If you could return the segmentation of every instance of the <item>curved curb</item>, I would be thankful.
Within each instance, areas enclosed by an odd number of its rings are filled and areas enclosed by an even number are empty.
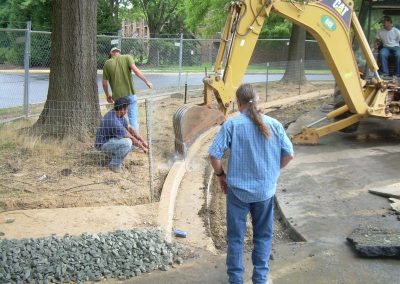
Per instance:
[[[196,153],[210,135],[214,135],[219,127],[213,127],[201,135],[196,140],[190,147],[188,150],[186,158],[184,160],[176,161],[171,168],[163,185],[159,203],[158,212],[157,222],[160,227],[165,235],[166,241],[171,242],[172,238],[171,232],[172,232],[174,212],[175,212],[175,205],[178,192],[181,182],[186,172],[186,164],[191,162]]]
[[[276,191],[274,201],[280,216],[284,224],[287,228],[289,232],[290,237],[296,242],[305,242],[307,241],[305,237],[293,226],[287,218],[283,211],[278,199],[277,193]]]

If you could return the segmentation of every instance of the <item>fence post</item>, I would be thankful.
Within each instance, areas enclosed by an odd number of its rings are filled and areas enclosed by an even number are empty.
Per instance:
[[[181,76],[182,70],[183,54],[183,33],[181,33],[180,36],[180,43],[179,47],[180,45],[179,58],[179,72],[178,85],[178,89],[182,88],[181,87]]]
[[[268,91],[269,77],[269,67],[270,63],[268,61],[267,63],[266,78],[266,94],[265,101],[267,102],[268,95]]]
[[[29,20],[26,24],[25,37],[24,58],[24,71],[25,69],[24,77],[24,100],[23,104],[24,112],[25,117],[27,118],[29,114],[29,78],[30,58],[30,49],[31,43],[30,45],[31,37],[31,23]]]
[[[187,95],[188,87],[187,89],[188,85],[188,72],[186,72],[186,78],[184,90],[184,104],[188,103],[187,102]]]
[[[150,198],[151,204],[154,200],[154,171],[153,167],[152,146],[152,100],[148,98],[147,97],[145,101],[146,115],[147,136],[148,144],[148,152],[149,168],[149,172]]]
[[[118,31],[118,43],[117,47],[121,50],[122,44],[122,31],[120,28]]]
[[[298,78],[299,84],[299,91],[298,93],[300,97],[301,94],[301,88],[302,78],[300,77]],[[300,61],[300,65],[299,66],[300,70],[299,70],[298,74],[302,74],[302,70],[301,70],[302,68],[303,60],[301,57]]]

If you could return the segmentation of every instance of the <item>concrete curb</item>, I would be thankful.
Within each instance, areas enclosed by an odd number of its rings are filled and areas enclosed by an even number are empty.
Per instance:
[[[176,200],[180,184],[186,172],[186,164],[191,162],[196,153],[202,145],[207,138],[212,135],[217,131],[218,127],[213,127],[201,135],[196,140],[190,147],[187,155],[185,160],[176,161],[171,168],[164,183],[161,194],[159,204],[157,221],[159,225],[163,231],[165,235],[165,239],[170,243],[172,239],[173,216],[174,218],[175,206]]]

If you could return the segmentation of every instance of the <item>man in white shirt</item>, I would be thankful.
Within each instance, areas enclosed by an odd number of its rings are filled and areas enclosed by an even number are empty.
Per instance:
[[[400,77],[400,48],[399,44],[400,40],[400,32],[397,28],[393,26],[391,17],[387,16],[383,16],[383,28],[378,32],[376,46],[377,48],[380,44],[382,47],[379,54],[379,58],[381,62],[382,72],[382,76],[388,76],[389,74],[388,59],[390,55],[394,55],[396,59],[395,58],[396,64],[396,76]]]

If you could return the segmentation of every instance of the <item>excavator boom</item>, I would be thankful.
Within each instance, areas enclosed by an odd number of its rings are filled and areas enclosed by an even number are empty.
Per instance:
[[[338,110],[333,111],[327,115],[327,119],[333,119],[346,112],[352,113],[351,117],[319,128],[307,127],[298,135],[293,138],[294,143],[317,143],[319,137],[344,128],[359,121],[364,117],[372,115],[383,118],[392,118],[399,115],[390,104],[398,98],[388,89],[388,85],[379,77],[377,64],[366,39],[354,10],[354,2],[349,0],[241,0],[231,3],[220,46],[214,68],[214,73],[204,78],[204,108],[213,109],[213,97],[217,101],[220,112],[226,115],[229,107],[235,98],[235,92],[240,85],[249,63],[264,22],[270,13],[275,13],[297,25],[301,26],[316,39],[340,90],[346,105]],[[353,34],[360,46],[362,54],[375,77],[367,83],[360,78],[360,74],[352,47]],[[189,108],[186,113],[191,113]],[[193,114],[190,119],[195,119]],[[202,110],[196,109],[197,113]],[[225,58],[224,69],[223,62]]]

